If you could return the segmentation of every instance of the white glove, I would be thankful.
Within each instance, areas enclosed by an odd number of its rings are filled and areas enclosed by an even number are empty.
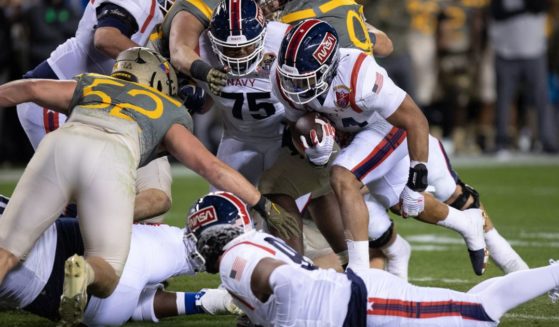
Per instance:
[[[196,305],[199,306],[206,312],[213,315],[240,315],[244,313],[239,309],[233,302],[231,295],[224,289],[203,289],[199,292],[202,293],[201,297],[196,301]]]
[[[309,161],[315,165],[319,166],[323,166],[327,164],[332,153],[335,141],[335,128],[327,122],[319,118],[315,118],[315,122],[321,125],[322,129],[322,140],[318,141],[318,136],[316,130],[312,129],[310,132],[311,145],[307,144],[306,138],[302,135],[299,137],[304,148],[305,153]]]
[[[407,186],[405,186],[400,196],[400,212],[403,218],[411,217],[415,217],[424,211],[424,197],[421,193],[414,191]]]

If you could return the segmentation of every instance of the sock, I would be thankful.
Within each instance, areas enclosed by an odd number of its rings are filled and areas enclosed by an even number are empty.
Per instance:
[[[491,257],[497,266],[506,274],[516,271],[530,269],[526,263],[503,237],[498,232],[495,228],[494,228],[484,234],[485,240]]]
[[[408,278],[408,269],[409,259],[411,255],[411,248],[408,242],[403,238],[399,235],[397,235],[395,241],[388,246],[382,249],[383,254],[387,257],[387,263],[386,270],[391,273],[405,280],[409,279]]]
[[[178,315],[188,315],[195,314],[204,313],[203,309],[196,305],[196,300],[201,296],[200,292],[176,292],[176,299],[177,311]]]
[[[437,224],[447,228],[458,232],[462,234],[467,230],[468,226],[465,216],[464,212],[449,206],[449,212],[447,216],[444,220],[438,221]]]
[[[369,241],[360,241],[346,240],[348,247],[348,267],[354,269],[365,269],[369,268]]]

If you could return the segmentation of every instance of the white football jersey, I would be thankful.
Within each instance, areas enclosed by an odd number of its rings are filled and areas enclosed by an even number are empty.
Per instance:
[[[230,76],[225,87],[223,88],[220,96],[215,96],[209,92],[207,83],[200,83],[212,97],[216,107],[221,111],[226,135],[242,140],[250,141],[256,138],[263,139],[280,139],[283,128],[281,124],[284,114],[283,106],[272,92],[272,87],[269,77],[271,68],[276,59],[283,37],[289,25],[276,22],[268,22],[264,44],[264,53],[263,58],[254,72],[242,77]],[[208,62],[214,67],[222,65],[213,51],[206,31],[201,37],[199,45],[201,58]]]
[[[96,8],[102,4],[108,2],[118,5],[126,9],[135,19],[139,30],[131,36],[131,40],[140,45],[145,45],[151,32],[157,24],[163,20],[163,15],[159,9],[157,4],[157,0],[137,0],[133,1],[125,0],[90,0],[79,23],[75,36],[58,46],[51,54],[47,61],[59,79],[70,79],[78,74],[89,72],[93,72],[107,75],[111,73],[114,60],[97,50],[94,46],[93,40],[97,21]]]
[[[298,326],[341,326],[347,313],[347,306],[350,295],[350,283],[345,275],[338,274],[333,270],[317,270],[307,258],[302,256],[290,247],[282,240],[269,234],[257,231],[252,231],[236,238],[225,246],[225,251],[220,263],[220,277],[223,285],[233,297],[235,304],[241,308],[249,317],[254,324],[265,326],[277,326],[276,320],[277,308],[276,298],[273,293],[264,304],[252,293],[251,286],[252,274],[257,264],[264,258],[272,258],[283,261],[290,265],[301,267],[301,275],[292,278],[305,278],[305,286],[292,300],[291,307]],[[316,301],[321,301],[321,305],[317,306]],[[328,294],[328,297],[321,297],[322,294]]]
[[[324,96],[323,104],[318,98],[304,105],[297,105],[284,96],[279,84],[279,77],[274,66],[271,78],[273,85],[273,89],[285,106],[285,117],[293,122],[310,110],[324,113],[335,126],[337,130],[347,132],[357,132],[364,129],[374,129],[382,134],[387,133],[394,127],[384,120],[391,115],[402,103],[406,95],[404,91],[394,84],[387,74],[386,70],[377,64],[374,58],[359,50],[341,48],[339,52],[340,57],[337,72],[330,84],[329,88]]]

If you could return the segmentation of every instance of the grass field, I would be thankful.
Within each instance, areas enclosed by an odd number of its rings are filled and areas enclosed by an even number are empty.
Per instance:
[[[463,180],[476,187],[481,194],[485,204],[500,233],[506,237],[531,267],[546,265],[549,258],[559,259],[559,222],[557,206],[559,203],[559,165],[530,166],[517,166],[466,167],[457,169]],[[459,290],[466,290],[485,279],[502,274],[494,265],[490,265],[484,277],[475,276],[471,268],[463,242],[457,234],[412,220],[395,219],[398,230],[412,245],[413,252],[410,264],[410,281],[418,285],[447,287]],[[501,326],[559,326],[559,305],[553,305],[545,295],[510,312],[503,317]],[[207,191],[207,184],[197,177],[176,177],[173,186],[173,209],[167,217],[169,224],[182,225],[186,211],[192,202]],[[226,317],[192,316],[165,320],[158,325],[163,326],[225,326],[234,324],[234,318]],[[54,326],[52,322],[23,313],[15,312],[0,313],[0,326]],[[193,278],[175,278],[169,283],[172,290],[197,290],[202,287],[213,287],[218,285],[218,279],[205,273]],[[0,182],[0,193],[10,194],[14,186],[13,182]],[[130,323],[129,326],[143,326],[148,324]]]

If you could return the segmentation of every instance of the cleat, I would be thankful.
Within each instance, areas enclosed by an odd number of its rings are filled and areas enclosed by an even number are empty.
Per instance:
[[[555,304],[555,303],[559,302],[559,286],[554,287],[556,288],[551,289],[548,293],[549,299],[550,297],[551,302]],[[549,262],[550,265],[558,264],[559,266],[559,261],[556,261],[552,259],[550,259]]]
[[[469,220],[470,228],[468,232],[463,235],[465,241],[467,246],[472,267],[476,275],[481,276],[485,272],[489,257],[489,252],[486,247],[484,235],[485,215],[485,211],[478,209],[469,209],[464,211],[464,212]]]
[[[64,278],[63,291],[59,308],[59,312],[61,319],[58,326],[76,326],[80,324],[83,318],[83,314],[87,303],[87,276],[86,263],[84,258],[75,254],[66,260],[64,270]]]
[[[470,260],[472,264],[473,269],[476,275],[480,276],[483,275],[486,269],[489,256],[489,252],[486,248],[474,251],[468,249]]]

